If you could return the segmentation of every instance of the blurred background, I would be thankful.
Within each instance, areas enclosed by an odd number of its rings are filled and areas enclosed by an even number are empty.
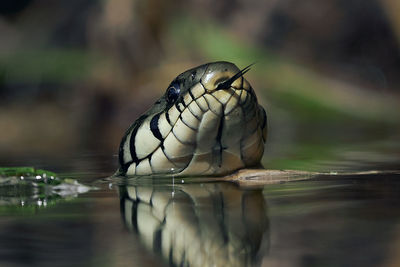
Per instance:
[[[269,121],[269,135],[263,161],[266,168],[334,171],[390,169],[398,168],[400,155],[399,131],[400,101],[400,2],[395,0],[309,0],[300,2],[292,0],[249,1],[239,0],[231,1],[191,0],[187,1],[135,0],[77,0],[63,1],[41,0],[2,0],[0,7],[0,166],[30,165],[47,168],[57,172],[80,173],[91,173],[97,176],[112,174],[117,167],[117,153],[120,140],[129,125],[161,96],[172,79],[185,70],[207,62],[221,60],[230,61],[242,68],[256,61],[251,71],[246,76],[258,94],[259,102],[266,108]]]

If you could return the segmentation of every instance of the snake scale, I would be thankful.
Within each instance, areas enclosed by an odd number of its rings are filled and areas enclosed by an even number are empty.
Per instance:
[[[229,62],[220,61],[202,65],[186,71],[176,77],[168,87],[165,94],[146,112],[137,119],[129,128],[122,139],[119,150],[119,174],[129,176],[139,175],[172,174],[176,176],[225,175],[239,169],[259,165],[264,149],[267,133],[267,116],[263,107],[259,105],[254,91],[249,82],[242,76],[251,68],[249,66],[241,70],[235,65]]]

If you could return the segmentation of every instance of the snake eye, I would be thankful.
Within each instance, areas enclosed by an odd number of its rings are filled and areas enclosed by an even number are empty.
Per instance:
[[[178,83],[175,83],[171,84],[167,91],[166,97],[167,95],[167,100],[169,103],[174,102],[177,100],[180,94],[180,87]]]

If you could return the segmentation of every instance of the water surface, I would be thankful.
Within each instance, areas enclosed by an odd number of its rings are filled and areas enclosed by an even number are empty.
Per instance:
[[[321,176],[308,180],[269,185],[261,187],[247,187],[228,182],[192,182],[188,180],[166,178],[162,181],[110,179],[94,183],[97,188],[86,193],[47,201],[46,205],[36,202],[23,206],[19,202],[8,203],[2,202],[0,209],[0,266],[161,266],[166,265],[221,266],[386,266],[399,264],[398,254],[400,247],[400,174],[379,172],[372,174],[332,176]],[[82,181],[92,181],[93,174],[81,174]]]

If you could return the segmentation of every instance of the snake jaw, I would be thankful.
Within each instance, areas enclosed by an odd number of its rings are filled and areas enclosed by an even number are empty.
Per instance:
[[[240,70],[234,65],[230,65],[221,70],[217,70],[217,71],[212,68],[208,68],[203,76],[200,81],[208,93],[211,93],[215,91],[228,90],[232,88],[237,89],[241,89],[243,81],[243,75],[248,72],[252,68],[250,68],[254,63]]]
[[[230,78],[227,80],[221,83],[219,83],[216,89],[219,90],[224,90],[229,89],[232,85],[238,78],[242,78],[244,74],[248,72],[249,71],[251,66],[255,64],[253,63],[244,68],[238,72]]]
[[[220,66],[212,65],[210,65],[207,69],[202,77],[200,82],[204,86],[205,90],[209,93],[220,90],[226,90],[231,88],[232,83],[236,81],[241,76],[237,74],[242,72],[233,64],[223,66],[222,69]]]

